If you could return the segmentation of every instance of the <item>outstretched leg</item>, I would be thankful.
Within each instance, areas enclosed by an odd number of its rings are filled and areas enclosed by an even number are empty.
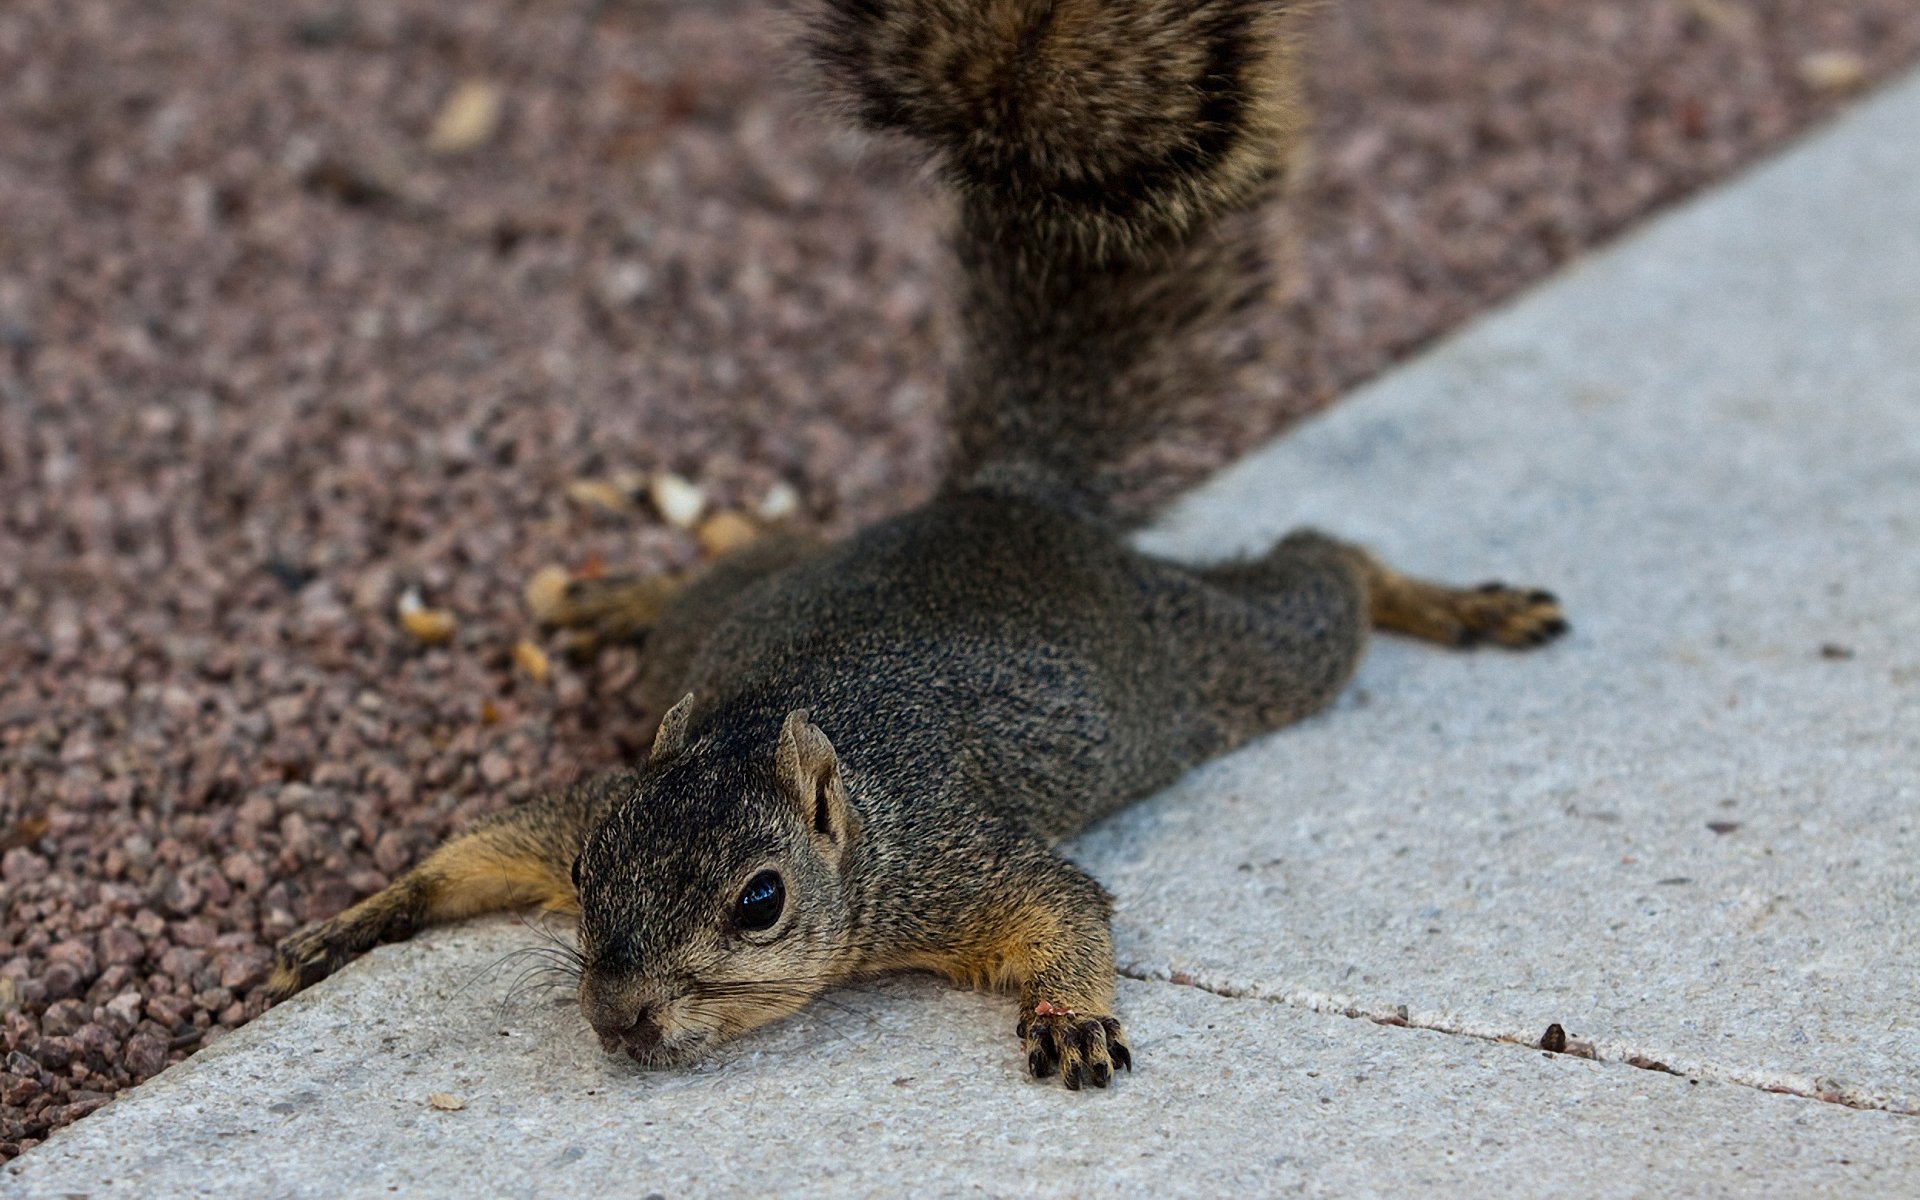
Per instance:
[[[490,912],[537,906],[570,914],[578,911],[571,870],[587,835],[617,800],[632,777],[616,771],[503,812],[450,839],[395,883],[330,919],[293,934],[279,945],[267,991],[273,1001],[283,999],[322,979],[375,945],[406,939],[421,927]]]
[[[532,617],[543,626],[568,632],[567,647],[570,654],[583,657],[604,646],[637,641],[644,637],[688,583],[683,576],[662,574],[649,576],[615,575],[573,579],[550,586],[543,574],[528,588],[526,599]]]
[[[996,861],[980,865],[971,890],[951,924],[936,931],[921,931],[933,948],[873,966],[879,969],[914,967],[936,970],[964,985],[983,988],[1016,987],[1021,998],[1017,1030],[1031,1075],[1044,1079],[1058,1073],[1067,1088],[1107,1087],[1116,1068],[1132,1069],[1132,1056],[1122,1026],[1113,1013],[1115,974],[1110,930],[1111,898],[1093,879],[1040,844],[1015,834],[1010,842],[1000,842]]]
[[[1552,592],[1491,582],[1465,589],[1439,584],[1398,573],[1364,549],[1308,530],[1293,533],[1261,559],[1233,562],[1201,572],[1210,583],[1250,598],[1283,596],[1313,572],[1313,564],[1332,558],[1345,563],[1363,590],[1370,627],[1445,645],[1465,648],[1487,643],[1518,649],[1539,646],[1570,629]]]
[[[724,622],[744,593],[769,577],[808,561],[822,552],[825,543],[801,533],[777,530],[764,533],[756,540],[709,565],[653,617],[639,689],[641,702],[654,712],[663,712],[687,693],[692,665],[715,627]]]
[[[1363,651],[1369,628],[1367,585],[1345,545],[1317,534],[1296,532],[1260,558],[1230,562],[1183,576],[1178,585],[1179,621],[1163,622],[1180,633],[1179,651],[1190,664],[1195,693],[1188,708],[1195,716],[1191,761],[1204,761],[1259,735],[1301,719],[1330,703],[1349,679]]]
[[[541,626],[570,633],[569,650],[582,655],[602,646],[647,639],[651,650],[664,636],[670,641],[684,626],[710,627],[719,607],[762,578],[804,560],[821,549],[818,540],[785,529],[769,530],[693,574],[619,575],[551,580],[538,575],[525,596],[531,615]]]
[[[1515,648],[1537,647],[1569,629],[1552,593],[1491,583],[1461,590],[1393,572],[1365,549],[1308,530],[1289,535],[1263,557],[1227,563],[1198,572],[1207,594],[1182,597],[1182,623],[1201,684],[1200,709],[1209,715],[1198,749],[1204,758],[1314,712],[1334,698],[1359,661],[1369,629],[1380,629],[1459,648],[1489,643]]]

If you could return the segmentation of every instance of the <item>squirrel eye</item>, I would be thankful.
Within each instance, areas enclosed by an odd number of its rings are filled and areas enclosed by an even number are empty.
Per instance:
[[[579,890],[581,885],[581,856],[576,856],[572,863],[570,871],[571,878],[576,894]]]
[[[751,931],[770,929],[778,920],[784,907],[784,884],[779,874],[772,871],[763,871],[752,878],[743,890],[738,901],[737,919],[741,928]]]

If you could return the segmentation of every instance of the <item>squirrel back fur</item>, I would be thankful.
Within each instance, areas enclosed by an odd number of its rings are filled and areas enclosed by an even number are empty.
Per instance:
[[[1280,0],[816,0],[808,42],[833,93],[866,129],[903,135],[922,149],[953,193],[964,359],[950,388],[952,442],[948,488],[985,488],[1016,494],[1106,521],[1128,523],[1144,515],[1125,504],[1139,482],[1142,455],[1167,441],[1191,414],[1189,399],[1217,407],[1224,356],[1211,339],[1225,316],[1262,296],[1269,235],[1260,210],[1281,184],[1304,121],[1293,62],[1293,25],[1305,4]]]

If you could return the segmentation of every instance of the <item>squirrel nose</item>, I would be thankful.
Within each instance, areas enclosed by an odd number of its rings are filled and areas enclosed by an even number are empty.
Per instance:
[[[598,1035],[604,1048],[611,1053],[627,1052],[644,1054],[657,1048],[664,1039],[659,1006],[649,1001],[634,1001],[606,994],[597,988],[583,989],[583,1007],[589,1023]]]
[[[652,1004],[644,1004],[629,1025],[616,1036],[623,1047],[633,1052],[647,1053],[657,1048],[662,1041],[662,1030],[658,1020],[657,1010]]]

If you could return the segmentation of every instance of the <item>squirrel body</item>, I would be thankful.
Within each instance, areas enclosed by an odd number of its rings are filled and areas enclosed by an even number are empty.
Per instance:
[[[685,1062],[851,978],[894,969],[933,969],[965,984],[1018,989],[1022,1046],[1033,1075],[1102,1087],[1133,1058],[1113,1003],[1109,895],[1053,846],[1202,762],[1325,706],[1349,679],[1373,627],[1449,644],[1539,645],[1567,629],[1551,594],[1493,584],[1458,590],[1398,575],[1361,549],[1313,532],[1294,533],[1262,556],[1199,569],[1143,555],[1126,542],[1128,473],[1213,378],[1205,346],[1220,317],[1259,293],[1258,207],[1279,182],[1298,124],[1289,46],[1292,4],[1266,0],[823,0],[812,12],[809,46],[843,99],[870,126],[918,137],[958,196],[955,237],[968,358],[953,382],[954,455],[945,487],[931,502],[833,544],[770,533],[671,594],[656,581],[579,581],[571,597],[584,625],[647,631],[641,701],[663,715],[649,760],[497,815],[450,841],[387,889],[282,944],[272,990],[290,995],[376,943],[476,912],[534,904],[579,915],[578,995],[605,1046],[653,1066]]]

